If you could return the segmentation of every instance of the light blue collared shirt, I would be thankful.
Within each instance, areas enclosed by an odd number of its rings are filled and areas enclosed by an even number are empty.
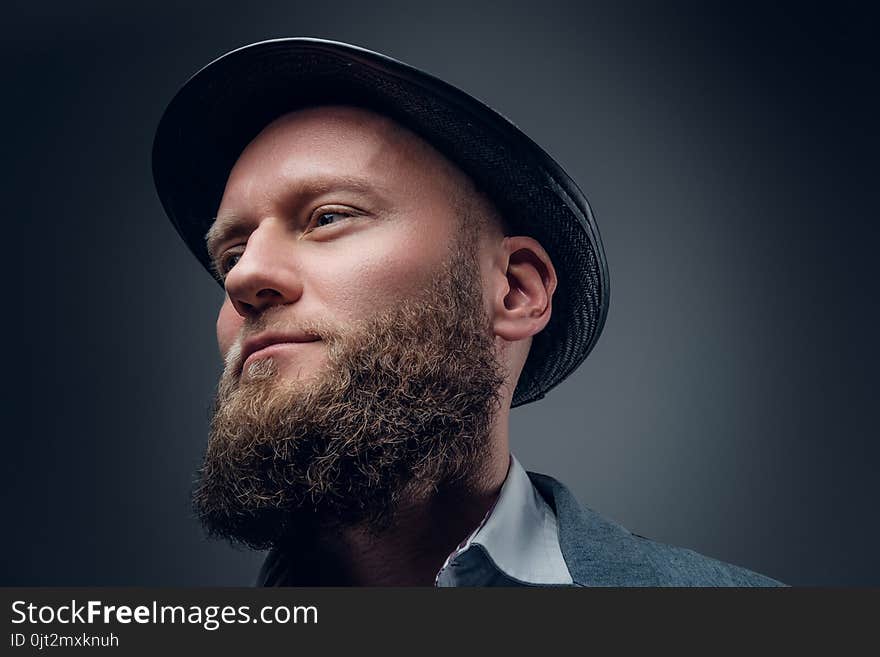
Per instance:
[[[474,532],[450,555],[436,576],[435,586],[471,586],[574,585],[561,551],[556,517],[552,509],[534,487],[524,469],[511,453],[508,473],[495,504]]]

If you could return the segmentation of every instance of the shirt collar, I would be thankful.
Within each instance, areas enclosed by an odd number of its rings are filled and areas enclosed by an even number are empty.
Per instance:
[[[502,579],[511,584],[553,585],[571,585],[573,581],[560,549],[556,516],[551,508],[534,487],[526,472],[516,458],[511,453],[508,474],[493,507],[475,530],[447,559],[436,578],[437,586],[478,586],[498,583]]]

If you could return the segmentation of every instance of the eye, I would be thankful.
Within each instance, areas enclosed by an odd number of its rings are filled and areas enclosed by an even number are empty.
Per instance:
[[[332,206],[328,205],[318,209],[312,214],[311,219],[305,233],[321,228],[342,223],[351,218],[360,214],[359,212],[347,206]]]
[[[339,211],[332,211],[328,212],[324,212],[317,215],[315,222],[316,227],[320,227],[334,223],[337,223],[343,219],[351,216],[350,214]]]
[[[227,252],[221,255],[217,263],[216,268],[221,277],[225,277],[228,273],[237,263],[240,259],[242,254],[239,252]]]

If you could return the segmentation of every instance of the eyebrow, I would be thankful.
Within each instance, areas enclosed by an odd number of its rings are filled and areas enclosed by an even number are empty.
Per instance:
[[[294,184],[284,191],[282,201],[287,205],[292,198],[300,205],[310,198],[333,192],[351,192],[369,197],[371,201],[380,205],[385,202],[385,188],[375,182],[355,177],[332,176],[311,178]],[[234,238],[247,235],[252,231],[247,221],[237,214],[230,212],[220,212],[214,219],[205,236],[207,251],[212,260],[216,259],[216,249],[223,243]]]

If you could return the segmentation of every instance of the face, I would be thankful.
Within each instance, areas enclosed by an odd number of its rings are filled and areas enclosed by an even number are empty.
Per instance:
[[[456,201],[467,181],[424,143],[387,120],[361,110],[336,107],[297,112],[271,124],[246,149],[233,170],[209,242],[229,294],[218,319],[218,339],[226,360],[195,501],[200,517],[211,533],[263,549],[318,523],[373,528],[385,527],[402,501],[418,500],[447,485],[468,486],[488,460],[491,430],[506,372],[495,356],[492,327],[486,307],[477,236]]]
[[[315,321],[338,326],[366,318],[425,287],[458,236],[460,213],[456,200],[469,182],[428,145],[387,119],[356,108],[324,107],[295,112],[272,123],[245,149],[231,173],[208,244],[216,266],[225,279],[227,295],[217,321],[218,344],[227,361],[241,358],[244,378],[252,365],[270,356],[284,378],[295,379],[313,374],[326,358],[326,345],[303,333],[303,325]],[[268,341],[278,343],[261,349]]]

